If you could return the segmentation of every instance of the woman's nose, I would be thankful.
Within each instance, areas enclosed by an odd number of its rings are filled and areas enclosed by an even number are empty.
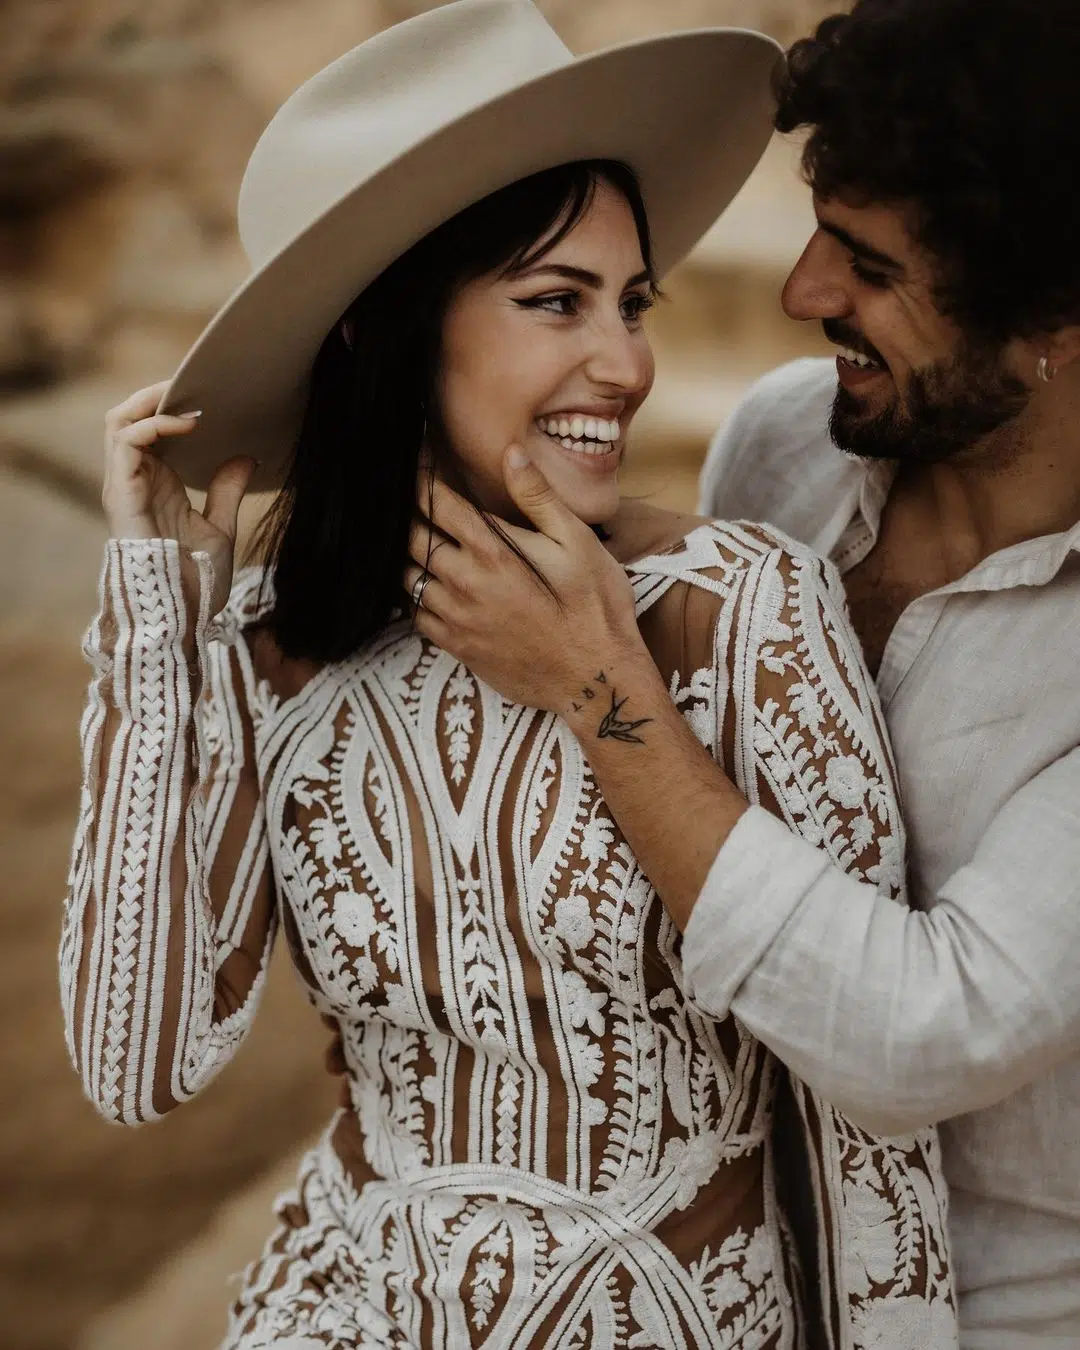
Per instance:
[[[852,304],[846,282],[850,274],[830,239],[820,229],[811,239],[789,276],[782,293],[781,301],[784,312],[791,319],[803,321],[842,317],[851,312]]]
[[[597,326],[586,364],[586,373],[594,383],[610,387],[624,394],[635,394],[651,385],[654,372],[654,360],[650,344],[644,332],[629,330],[621,312],[616,321]]]

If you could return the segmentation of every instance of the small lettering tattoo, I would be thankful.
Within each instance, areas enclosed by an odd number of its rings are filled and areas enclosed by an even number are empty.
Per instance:
[[[603,684],[607,684],[607,678],[605,673],[602,670],[595,678],[597,683]]]
[[[584,698],[588,700],[593,700],[596,696],[595,691],[588,686],[585,686],[581,691]]]
[[[644,739],[635,733],[642,727],[652,721],[649,717],[632,721],[624,720],[620,715],[627,699],[618,700],[617,692],[613,690],[611,708],[601,721],[598,731],[598,739],[615,739],[625,743],[636,744],[645,744]]]
[[[583,705],[573,702],[572,707],[574,712],[581,712],[583,709]]]

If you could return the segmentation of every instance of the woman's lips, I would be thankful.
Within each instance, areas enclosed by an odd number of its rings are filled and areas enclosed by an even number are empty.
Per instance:
[[[544,439],[581,471],[599,476],[610,475],[619,465],[622,455],[622,440],[603,443],[581,441],[553,436],[549,432],[539,431]]]

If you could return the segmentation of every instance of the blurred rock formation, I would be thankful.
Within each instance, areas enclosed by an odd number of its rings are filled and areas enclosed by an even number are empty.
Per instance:
[[[152,320],[186,334],[220,301],[244,270],[232,233],[235,190],[247,153],[270,112],[295,85],[338,53],[386,25],[430,7],[419,0],[143,0],[7,0],[0,14],[0,388],[49,382],[109,359],[109,343],[122,323]],[[586,49],[665,28],[737,21],[789,36],[809,18],[813,0],[667,0],[542,0],[542,6],[575,48]]]

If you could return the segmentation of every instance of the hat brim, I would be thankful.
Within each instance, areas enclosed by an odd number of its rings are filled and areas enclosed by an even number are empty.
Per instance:
[[[562,163],[597,158],[623,160],[639,176],[651,226],[658,272],[663,275],[693,248],[740,190],[761,157],[772,133],[771,74],[781,52],[773,40],[747,30],[714,29],[673,33],[600,51],[530,81],[437,130],[348,193],[251,276],[228,299],[190,349],[160,402],[161,412],[204,411],[200,421],[188,435],[163,442],[162,453],[189,486],[203,490],[223,460],[244,453],[261,461],[251,490],[278,487],[296,439],[314,357],[332,325],[352,300],[391,263],[425,235],[464,208],[514,181]]]

